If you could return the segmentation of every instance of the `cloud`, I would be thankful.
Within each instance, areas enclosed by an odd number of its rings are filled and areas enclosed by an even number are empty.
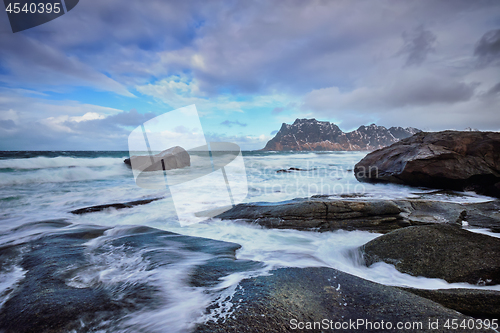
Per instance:
[[[286,109],[283,107],[276,107],[272,110],[272,114],[278,114],[284,111]]]
[[[253,150],[262,149],[265,145],[272,137],[263,134],[261,135],[229,135],[221,134],[210,132],[206,132],[205,134],[207,141],[212,142],[231,142],[239,145],[241,150]]]
[[[242,127],[246,127],[248,125],[245,123],[240,123],[238,120],[234,121],[224,120],[226,121],[221,122],[220,124],[228,127],[232,127],[233,125],[237,125]]]
[[[66,101],[66,105],[62,104],[54,105],[49,103],[53,101],[45,101],[34,98],[23,98],[19,95],[4,99],[0,99],[0,150],[127,150],[127,137],[133,128],[156,116],[154,113],[139,114],[134,108],[128,112],[87,104],[79,104],[73,101]],[[28,112],[33,108],[37,108],[39,113]],[[7,109],[8,105],[14,108]]]
[[[474,82],[468,83],[453,80],[417,70],[401,69],[404,73],[389,74],[385,77],[379,77],[375,84],[368,86],[362,86],[351,91],[343,92],[337,87],[330,87],[313,91],[305,96],[302,108],[303,112],[310,112],[319,119],[331,119],[337,123],[345,130],[353,129],[360,125],[374,122],[380,125],[391,126],[409,126],[432,130],[438,130],[454,128],[461,129],[468,127],[486,128],[492,130],[500,128],[500,119],[496,120],[493,111],[499,104],[499,99],[491,97],[487,102],[478,88],[479,84]]]
[[[402,36],[404,40],[404,44],[402,48],[398,53],[407,55],[406,66],[421,65],[426,59],[429,53],[435,52],[436,35],[429,30],[425,30],[423,26],[420,26],[411,32],[404,32]]]
[[[6,120],[0,120],[0,127],[8,130],[14,128],[16,125],[14,121],[10,119]]]
[[[278,133],[278,130],[275,130],[271,132],[270,135],[274,135]]]
[[[500,64],[500,29],[497,29],[486,32],[476,44],[474,51],[474,55],[478,58],[478,65],[483,66],[491,65],[495,65],[495,66]]]
[[[490,88],[486,94],[488,96],[492,96],[499,95],[500,93],[500,82],[494,86]]]
[[[5,67],[9,68],[9,75],[0,75],[0,81],[7,81],[11,84],[15,83],[44,90],[50,90],[50,86],[82,86],[93,87],[99,90],[106,91],[111,91],[123,96],[134,97],[125,86],[101,73],[94,68],[86,64],[74,57],[69,57],[60,50],[34,39],[21,34],[4,34],[2,39],[0,39],[0,59]]]
[[[229,123],[234,128],[251,134],[252,139],[236,138],[248,146],[261,144],[255,133],[268,133],[282,122],[303,116],[335,121],[353,127],[369,122],[435,128],[496,126],[498,116],[491,112],[499,107],[497,83],[500,76],[497,15],[500,5],[499,1],[391,1],[244,1],[172,1],[152,0],[124,5],[118,0],[102,2],[81,2],[70,14],[19,34],[4,34],[0,42],[0,134],[2,147],[85,147],[90,150],[97,146],[123,149],[128,129],[138,125],[149,117],[129,109],[146,105],[170,110],[196,103],[199,114],[216,128],[234,112],[246,113],[246,127]]]
[[[468,84],[441,78],[434,75],[414,72],[408,75],[400,74],[393,78],[389,77],[380,80],[377,85],[361,87],[348,92],[341,92],[338,87],[332,87],[315,90],[305,96],[304,101],[303,109],[322,110],[387,110],[410,106],[425,106],[435,104],[451,104],[469,100],[474,94],[476,88],[476,84]]]

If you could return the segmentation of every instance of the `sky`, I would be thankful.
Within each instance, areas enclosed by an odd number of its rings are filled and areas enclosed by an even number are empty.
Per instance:
[[[73,10],[51,22],[13,34],[5,11],[0,14],[0,150],[127,150],[127,139],[132,130],[154,117],[195,103],[207,141],[235,142],[244,150],[262,149],[284,123],[291,123],[297,118],[311,118],[333,122],[346,132],[373,123],[384,126],[414,127],[428,131],[473,129],[500,131],[500,1],[440,0],[379,1],[363,0],[298,1],[263,0],[251,1],[157,1],[81,0]]]

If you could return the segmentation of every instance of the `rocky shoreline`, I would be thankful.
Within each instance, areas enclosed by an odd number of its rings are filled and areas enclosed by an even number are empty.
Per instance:
[[[381,285],[329,267],[281,268],[266,270],[262,262],[236,259],[239,244],[183,235],[142,226],[122,226],[115,228],[92,225],[73,225],[66,220],[44,221],[24,224],[8,231],[17,237],[0,247],[0,271],[11,272],[19,268],[24,274],[14,287],[7,289],[9,296],[0,309],[0,333],[45,332],[133,331],[133,324],[124,324],[133,312],[151,313],[169,305],[168,300],[158,295],[159,286],[149,280],[138,278],[132,283],[111,279],[105,283],[95,277],[110,267],[116,253],[141,265],[139,269],[148,272],[159,267],[182,266],[187,259],[192,265],[182,280],[187,291],[204,288],[206,295],[222,290],[221,281],[231,273],[245,276],[234,291],[219,302],[213,302],[204,309],[201,321],[192,323],[184,330],[198,332],[322,332],[340,330],[347,332],[401,331],[398,323],[414,325],[403,329],[409,332],[450,332],[445,324],[450,321],[474,323],[473,332],[491,331],[476,324],[484,319],[500,321],[500,291],[486,289],[500,283],[500,238],[492,233],[500,233],[500,198],[478,203],[464,203],[429,200],[423,195],[412,199],[376,200],[360,195],[352,198],[321,195],[275,203],[255,203],[239,204],[219,215],[215,219],[254,224],[265,228],[323,232],[339,230],[359,230],[382,234],[363,245],[349,250],[358,265],[368,267],[382,263],[393,265],[397,271],[416,277],[435,278],[452,283],[466,283],[477,288],[431,290]],[[364,181],[385,181],[418,184],[439,180],[434,187],[460,189],[467,185],[489,194],[494,193],[500,173],[499,168],[497,134],[463,134],[461,143],[453,140],[457,133],[421,133],[370,154],[356,165],[355,173],[374,164],[380,169],[376,179],[368,177]],[[163,198],[143,198],[138,200],[80,208],[69,212],[76,215],[102,213],[109,209],[131,209]],[[448,185],[452,178],[443,181],[450,160],[465,168],[456,188]],[[471,231],[476,228],[488,229],[488,235]],[[277,172],[297,171],[301,169],[289,168]],[[31,231],[30,238],[22,234],[26,230]],[[133,265],[129,274],[138,273]],[[442,192],[459,197],[458,193]]]
[[[245,332],[334,331],[337,325],[355,325],[344,331],[382,331],[365,325],[396,324],[400,322],[420,325],[407,330],[411,332],[448,332],[444,325],[447,320],[497,319],[500,291],[470,289],[448,290],[426,290],[385,286],[330,268],[282,268],[271,271],[264,275],[244,279],[228,301],[233,304],[223,317],[198,324],[191,328],[196,332]],[[55,230],[52,234],[1,248],[0,255],[4,263],[16,261],[27,273],[0,311],[0,331],[5,332],[86,332],[95,327],[105,331],[135,311],[163,306],[154,286],[147,282],[132,284],[79,282],[78,275],[88,264],[88,256],[85,244],[105,236],[108,228],[93,226],[79,226],[77,230],[67,229],[69,222],[61,220],[40,222],[21,227],[32,227]],[[208,254],[213,258],[200,263],[190,275],[188,285],[194,288],[216,286],[220,279],[230,273],[262,270],[261,263],[235,259],[235,251],[239,248],[237,244],[181,235],[146,227],[128,227],[96,248],[97,253],[106,253],[107,247],[120,248],[126,245],[130,254],[152,245],[166,251],[148,254],[148,264],[155,266],[169,265],[181,259],[168,254],[169,248],[181,246],[193,254]],[[469,263],[466,250],[472,242],[477,247],[484,246],[484,251],[492,251],[492,246],[496,248],[489,266],[495,266],[494,258],[498,258],[500,239],[476,234],[479,240],[460,245],[464,250],[449,258],[451,264]],[[395,245],[389,241],[384,243],[384,237],[391,237],[401,231],[437,226],[466,231],[457,226],[446,224],[404,227],[375,239],[393,250]],[[218,310],[215,303],[205,310],[207,314]],[[364,246],[365,253],[372,253],[370,242]],[[126,291],[126,299],[117,294],[117,290]],[[412,246],[401,255],[411,255]],[[309,330],[307,325],[321,325]],[[429,324],[437,322],[438,326],[430,328]],[[450,253],[443,253],[441,257],[447,257]],[[491,277],[498,276],[498,269]],[[479,328],[473,331],[488,331]]]

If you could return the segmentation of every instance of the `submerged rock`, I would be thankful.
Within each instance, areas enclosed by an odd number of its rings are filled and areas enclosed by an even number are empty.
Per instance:
[[[461,191],[472,190],[485,195],[500,197],[500,133],[494,132],[470,132],[445,131],[430,133],[422,132],[369,154],[355,165],[355,176],[360,181],[389,182],[420,186],[457,190]]]
[[[183,168],[190,165],[190,157],[187,151],[183,148],[179,146],[176,146],[165,150],[158,154],[151,156],[133,156],[124,160],[124,163],[136,170],[145,171],[152,171],[169,170],[174,169]]]
[[[392,264],[401,272],[417,276],[422,276],[430,278],[439,278],[451,283],[456,282],[464,282],[481,285],[494,285],[500,283],[500,239],[463,230],[458,226],[446,224],[436,224],[423,226],[414,226],[400,229],[379,237],[362,246],[363,256],[367,266],[380,261]]]
[[[238,265],[233,265],[238,244],[176,234],[147,227],[120,227],[113,232],[105,234],[110,228],[80,225],[67,228],[68,223],[46,221],[24,225],[23,230],[39,228],[46,234],[38,237],[26,237],[19,244],[0,247],[1,275],[18,267],[24,271],[24,277],[16,284],[0,310],[0,332],[10,333],[47,332],[107,332],[122,331],[151,332],[139,319],[135,324],[127,323],[126,318],[140,319],[159,308],[172,306],[168,301],[175,296],[165,292],[172,283],[189,291],[194,286],[210,286],[219,283],[218,279],[231,273],[259,269],[262,264],[239,259]],[[156,284],[155,276],[179,264],[179,270],[171,269],[172,278],[162,276],[161,284]],[[194,274],[183,273],[182,267],[189,267],[193,265]]]
[[[394,287],[386,286],[371,282],[331,268],[283,268],[269,272],[273,275],[252,278],[243,280],[230,301],[234,304],[229,315],[216,321],[209,321],[195,328],[196,333],[221,332],[325,332],[329,331],[360,332],[386,332],[391,331],[428,332],[449,332],[443,326],[446,320],[455,319],[459,321],[470,318],[431,301]],[[429,329],[429,322],[436,322],[437,319],[440,323],[436,329]],[[410,327],[397,329],[397,322],[409,323]]]
[[[153,198],[151,199],[144,199],[138,200],[122,203],[117,203],[101,205],[92,206],[74,210],[69,213],[80,215],[93,212],[97,212],[112,208],[114,209],[118,209],[129,208],[139,205],[144,205],[164,198]]]

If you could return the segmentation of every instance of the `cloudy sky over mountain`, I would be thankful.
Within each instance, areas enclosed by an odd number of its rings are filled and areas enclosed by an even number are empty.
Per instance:
[[[196,104],[207,139],[236,142],[244,149],[261,149],[283,122],[292,122],[296,118],[313,118],[335,122],[344,132],[373,122],[386,126],[409,126],[430,130],[477,128],[483,130],[500,130],[500,1],[418,0],[412,1],[155,1],[81,0],[73,10],[55,20],[34,28],[13,34],[5,12],[0,14],[0,149],[49,150],[127,150],[127,136],[132,129],[157,115],[191,104]]]

